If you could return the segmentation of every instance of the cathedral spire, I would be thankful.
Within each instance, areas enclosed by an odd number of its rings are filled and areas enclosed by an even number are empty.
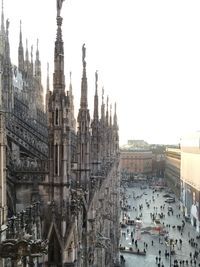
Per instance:
[[[72,93],[72,82],[71,78],[72,76],[72,72],[70,70],[70,78],[69,91],[71,95]]]
[[[24,70],[24,52],[22,40],[22,23],[20,19],[20,29],[19,40],[18,55],[18,67],[20,71]]]
[[[39,51],[38,47],[39,39],[37,39],[37,44],[36,55],[36,59],[39,60]]]
[[[20,28],[19,41],[19,45],[23,46],[22,45],[22,21],[20,19]]]
[[[30,69],[30,73],[32,77],[33,74],[33,45],[31,45],[31,58]]]
[[[71,126],[74,131],[76,131],[76,121],[74,115],[74,98],[72,88],[72,72],[70,72],[70,77],[69,92],[69,100],[70,104],[71,118]]]
[[[41,63],[39,57],[39,52],[38,45],[39,41],[37,38],[37,46],[36,53],[35,68],[35,75],[37,79],[39,82],[40,84],[41,82]]]
[[[98,71],[96,71],[95,74],[95,89],[94,104],[94,109],[93,120],[97,120],[97,122],[99,118],[98,109]]]
[[[103,123],[105,115],[105,110],[104,97],[104,86],[102,89],[102,98],[101,111],[101,120]]]
[[[29,62],[29,58],[28,45],[28,39],[26,39],[26,53],[25,58],[26,62]]]
[[[118,127],[117,126],[118,122],[117,123],[117,118],[116,105],[116,101],[115,104],[114,113],[113,122],[114,126]]]
[[[109,103],[109,98],[107,95],[107,102],[106,115],[106,124],[108,127],[109,123],[109,113],[108,109]]]
[[[88,105],[87,100],[87,85],[86,68],[86,63],[85,59],[86,55],[86,51],[85,44],[83,44],[82,49],[82,57],[83,69],[83,73],[81,87],[81,108],[86,109],[87,109]]]
[[[31,62],[33,65],[33,45],[31,45]]]
[[[57,34],[55,43],[54,56],[54,65],[53,84],[53,91],[56,92],[60,92],[64,93],[65,91],[65,85],[64,66],[64,50],[62,36],[62,28],[61,30],[62,22],[63,18],[60,15],[60,13],[62,5],[63,0],[59,1],[57,1]]]

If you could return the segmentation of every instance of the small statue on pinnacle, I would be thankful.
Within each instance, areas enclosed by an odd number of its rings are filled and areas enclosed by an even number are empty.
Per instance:
[[[86,64],[85,58],[86,56],[86,51],[85,44],[83,44],[82,49],[82,60],[84,67]]]
[[[62,4],[64,0],[57,0],[57,17],[61,16],[60,15],[61,9],[62,8]]]

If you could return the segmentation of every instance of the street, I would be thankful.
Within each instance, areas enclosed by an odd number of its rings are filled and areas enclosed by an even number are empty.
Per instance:
[[[166,198],[162,195],[169,193],[166,188],[161,191],[156,191],[147,185],[142,187],[140,183],[134,187],[122,188],[121,199],[122,206],[125,210],[121,209],[121,222],[125,223],[128,219],[138,221],[137,226],[128,225],[121,228],[121,235],[120,246],[129,251],[131,247],[137,254],[138,248],[140,252],[146,251],[146,255],[141,255],[126,253],[121,250],[120,255],[123,255],[125,262],[124,266],[128,267],[137,266],[143,267],[156,266],[164,267],[169,266],[200,266],[200,256],[198,256],[200,245],[199,239],[196,238],[198,234],[190,223],[191,222],[185,222],[180,209],[179,202],[176,198],[174,203],[165,203]],[[175,252],[170,258],[170,250]],[[171,191],[170,196],[175,197]],[[158,221],[158,225],[154,223]],[[163,235],[160,234],[163,230]],[[141,230],[140,227],[140,221],[141,223]]]

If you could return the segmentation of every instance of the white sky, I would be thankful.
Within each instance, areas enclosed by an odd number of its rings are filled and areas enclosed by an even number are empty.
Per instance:
[[[200,129],[200,31],[200,0],[194,0],[107,0],[64,0],[61,15],[63,19],[63,36],[65,52],[65,66],[66,84],[68,88],[69,78],[69,72],[72,71],[72,79],[76,110],[78,110],[80,101],[80,91],[82,72],[82,44],[86,43],[86,53],[88,84],[89,105],[91,117],[93,113],[93,99],[95,87],[95,71],[99,70],[99,94],[101,100],[101,86],[105,87],[105,95],[109,95],[111,103],[117,102],[117,109],[120,132],[120,144],[125,144],[128,139],[143,139],[150,143],[178,143],[184,133]],[[19,21],[22,20],[23,41],[25,50],[25,39],[29,40],[29,52],[32,43],[36,49],[36,39],[39,38],[40,55],[43,71],[43,85],[46,86],[46,65],[48,60],[50,64],[50,77],[52,82],[54,43],[56,36],[56,0],[4,0],[4,11],[5,17],[10,19],[10,31],[11,61],[16,64],[19,39]]]

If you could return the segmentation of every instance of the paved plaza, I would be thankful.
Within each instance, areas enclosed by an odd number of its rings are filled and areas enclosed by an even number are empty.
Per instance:
[[[159,267],[174,266],[200,266],[200,255],[194,258],[195,251],[199,253],[200,245],[200,239],[197,239],[198,234],[190,223],[191,222],[185,222],[180,209],[180,202],[175,198],[175,203],[165,203],[166,198],[162,196],[167,193],[166,189],[161,191],[154,192],[153,188],[146,186],[146,189],[141,189],[140,185],[132,187],[122,188],[122,196],[125,192],[123,205],[131,206],[127,211],[121,210],[121,223],[124,217],[128,217],[132,220],[134,220],[141,215],[142,226],[141,231],[137,231],[135,226],[128,226],[124,228],[121,228],[121,235],[120,246],[128,248],[132,247],[135,252],[138,249],[142,251],[146,250],[146,255],[141,255],[125,253],[121,252],[120,255],[123,255],[125,259],[125,265],[122,266],[131,267],[136,266],[140,267],[161,266]],[[151,233],[143,233],[143,228],[147,227],[153,229],[155,225],[150,214],[154,214],[158,218],[158,213],[163,213],[165,217],[160,218],[160,222],[164,227],[167,233],[164,235],[159,235],[159,232],[151,231]],[[165,252],[169,252],[174,249],[175,254],[170,256],[165,256]],[[165,242],[168,235],[168,239],[173,239],[170,249],[169,243]],[[184,221],[185,225],[182,231],[177,228],[177,226],[182,226]],[[168,208],[170,205],[173,209],[173,216],[172,212],[168,213]],[[174,260],[178,260],[178,265],[174,265]],[[134,240],[132,245],[131,231]],[[139,205],[144,207],[139,211]],[[135,245],[135,240],[137,240],[137,249]],[[194,244],[190,239],[194,238]],[[145,204],[149,202],[149,207]],[[158,260],[156,264],[156,256]],[[159,263],[159,256],[160,258],[160,266]],[[174,197],[172,193],[169,194]],[[160,256],[159,255],[159,249],[160,251]]]

